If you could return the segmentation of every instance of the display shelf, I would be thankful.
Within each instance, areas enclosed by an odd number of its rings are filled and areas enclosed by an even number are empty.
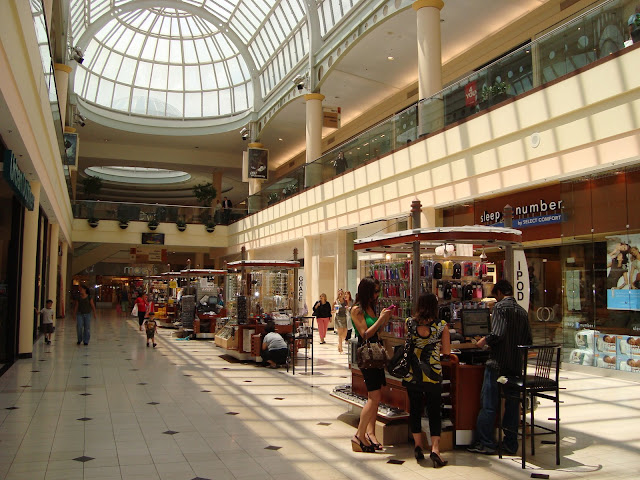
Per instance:
[[[368,399],[367,397],[353,392],[351,386],[352,385],[342,385],[340,386],[336,386],[330,394],[333,397],[359,407],[364,407]],[[380,403],[378,409],[378,416],[390,420],[397,420],[409,418],[409,413],[386,404]]]

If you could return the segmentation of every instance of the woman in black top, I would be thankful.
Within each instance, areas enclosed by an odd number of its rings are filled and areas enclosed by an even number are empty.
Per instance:
[[[328,303],[326,294],[322,293],[319,300],[314,304],[313,309],[313,315],[317,318],[319,335],[321,344],[324,344],[328,326],[331,320],[331,304]]]
[[[77,345],[84,341],[84,345],[88,345],[90,338],[90,322],[92,313],[96,318],[96,312],[95,305],[89,294],[89,290],[87,286],[83,285],[80,288],[80,293],[74,304],[74,315],[77,321]]]

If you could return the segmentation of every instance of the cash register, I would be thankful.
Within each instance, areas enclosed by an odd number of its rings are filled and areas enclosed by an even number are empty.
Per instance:
[[[460,317],[461,335],[467,339],[473,339],[477,337],[483,337],[487,335],[491,332],[491,317],[489,308],[483,308],[481,309],[462,309],[460,312]],[[452,345],[452,348],[460,347],[460,353],[457,354],[461,363],[471,364],[475,365],[484,364],[489,357],[489,351],[465,344]]]

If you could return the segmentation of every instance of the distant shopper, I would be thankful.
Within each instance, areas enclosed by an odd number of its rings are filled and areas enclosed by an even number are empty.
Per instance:
[[[628,20],[628,29],[631,40],[635,43],[640,41],[640,4],[635,7],[635,13],[630,16]]]
[[[327,332],[328,326],[331,320],[331,305],[328,303],[326,294],[322,293],[319,300],[314,304],[313,309],[313,316],[317,317],[319,335],[321,344],[326,343],[325,339]]]
[[[53,301],[49,299],[46,302],[46,306],[39,311],[35,311],[42,316],[42,329],[45,336],[44,340],[46,344],[51,344],[51,335],[53,332],[53,319],[54,313],[53,308]]]
[[[78,296],[74,303],[74,311],[73,313],[76,318],[77,324],[77,344],[84,343],[84,345],[88,345],[90,338],[90,324],[92,312],[95,319],[97,317],[95,305],[93,300],[90,296],[90,292],[88,286],[82,285]]]
[[[491,327],[491,333],[477,342],[477,346],[481,348],[487,345],[491,348],[490,357],[486,364],[481,392],[481,406],[477,419],[475,434],[475,444],[467,449],[472,452],[484,454],[495,454],[497,446],[494,436],[499,400],[499,393],[497,379],[501,376],[516,376],[521,374],[521,358],[517,345],[530,345],[533,341],[527,313],[514,299],[512,286],[507,280],[499,280],[494,287],[492,293],[498,301],[493,308]],[[504,440],[504,451],[508,454],[516,454],[518,449],[519,400],[510,395],[505,400],[503,420]]]
[[[226,197],[226,195],[223,199],[222,205],[223,215],[223,223],[227,226],[230,220],[232,205],[233,207],[231,200]]]
[[[261,351],[261,356],[263,360],[263,364],[271,368],[275,368],[279,365],[286,363],[288,351],[288,347],[285,341],[281,335],[275,331],[275,324],[271,321],[266,324],[265,331],[266,335],[264,336]]]
[[[142,331],[142,326],[145,319],[148,306],[147,294],[145,293],[138,296],[135,301],[138,311],[139,330]]]
[[[124,287],[121,291],[120,299],[120,303],[123,314],[126,316],[129,314],[129,296],[128,291],[126,287]]]
[[[344,173],[348,167],[348,165],[345,157],[343,151],[339,151],[339,152],[336,158],[333,162],[333,167],[334,165],[336,175],[338,175]]]
[[[351,317],[351,309],[354,305],[354,301],[350,291],[346,291],[345,294],[346,309],[347,323],[347,333],[346,338],[347,340],[351,339],[352,334],[353,330],[353,325]]]
[[[147,317],[144,322],[145,330],[147,339],[146,342],[146,346],[149,347],[150,341],[153,345],[153,348],[155,348],[157,344],[155,342],[155,334],[157,330],[157,323],[153,317]]]
[[[410,407],[410,427],[414,440],[414,455],[417,461],[424,459],[424,447],[421,421],[426,404],[429,423],[429,430],[431,437],[431,451],[430,458],[435,468],[445,466],[448,462],[441,459],[439,449],[441,430],[442,385],[442,370],[440,354],[450,354],[450,338],[449,331],[446,321],[438,319],[438,297],[431,293],[424,293],[419,296],[416,311],[413,318],[407,320],[407,325],[411,327],[414,341],[414,352],[417,364],[412,364],[411,376],[402,381],[407,390]]]
[[[337,331],[338,335],[338,349],[339,353],[343,353],[343,343],[346,337],[347,333],[347,326],[346,303],[343,290],[341,288],[337,293],[337,297],[334,303],[335,313],[335,321],[334,326]]]

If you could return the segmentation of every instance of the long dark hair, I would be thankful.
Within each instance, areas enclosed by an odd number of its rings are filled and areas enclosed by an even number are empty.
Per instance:
[[[81,285],[80,289],[85,291],[88,297],[92,296],[91,295],[91,292],[89,288],[85,285]]]
[[[356,296],[355,304],[360,306],[363,311],[370,307],[375,310],[375,302],[376,304],[375,293],[376,289],[379,289],[379,281],[373,277],[369,276],[362,279],[359,284]]]
[[[431,323],[438,318],[438,298],[432,293],[423,293],[419,296],[415,316],[418,323]]]

